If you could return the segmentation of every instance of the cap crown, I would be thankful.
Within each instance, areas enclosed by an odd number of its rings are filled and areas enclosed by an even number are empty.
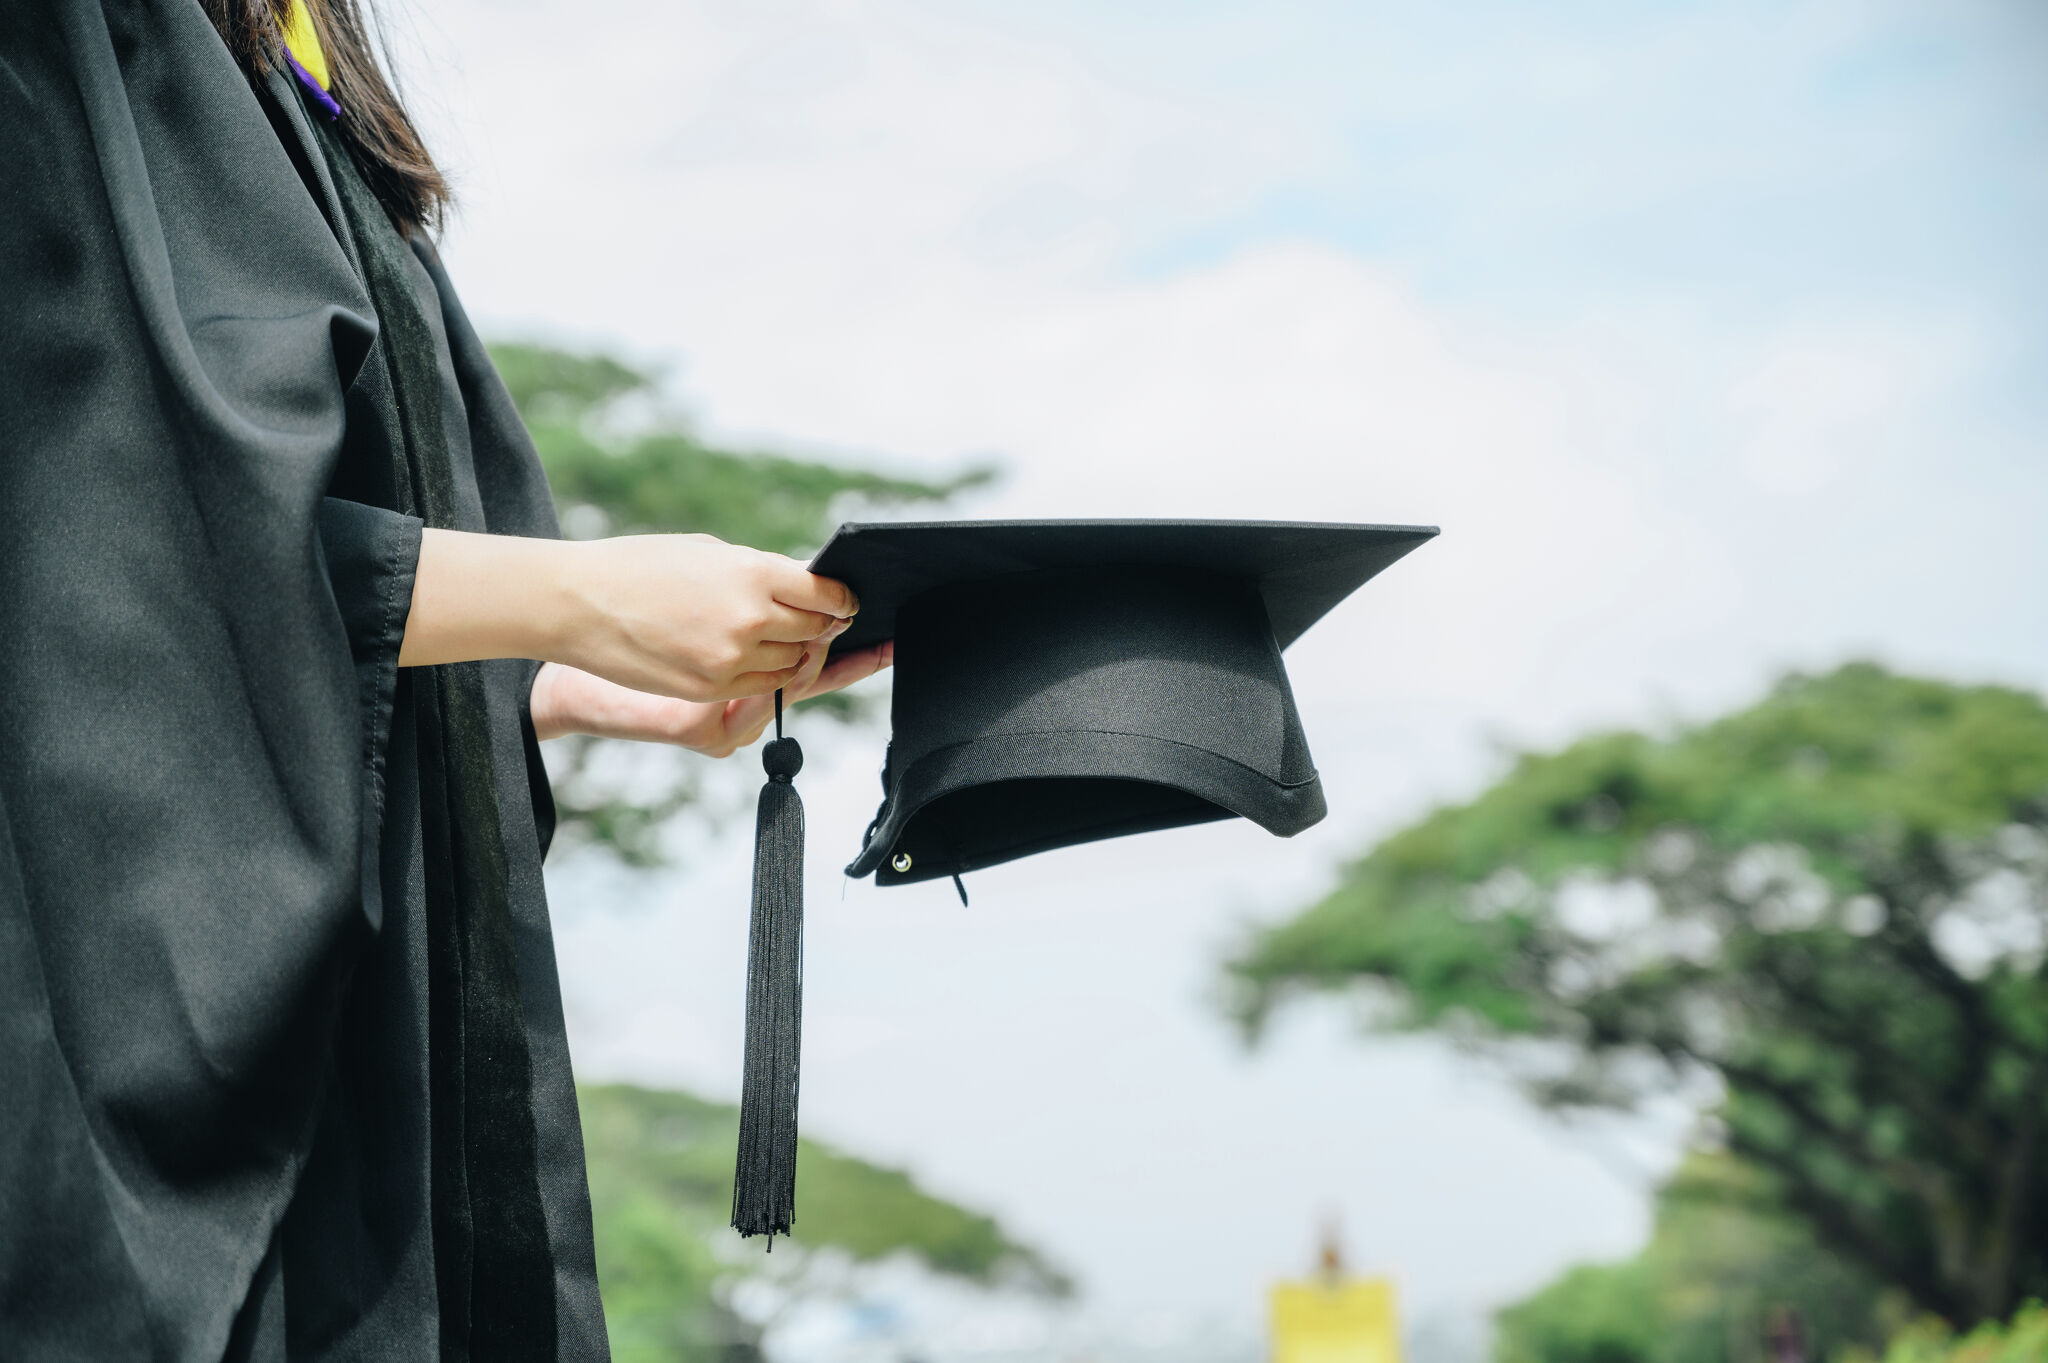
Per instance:
[[[1323,818],[1325,807],[1280,650],[1364,581],[1436,533],[1432,528],[1217,521],[1038,521],[845,525],[812,565],[815,571],[847,581],[861,598],[862,611],[837,648],[895,638],[894,734],[883,774],[884,802],[849,873],[891,883],[957,874],[1050,848],[1238,815],[1287,837]]]
[[[885,881],[917,880],[980,868],[1051,847],[1239,815],[1288,835],[1321,817],[1324,803],[1260,594],[1249,581],[1156,567],[1109,567],[1019,574],[929,591],[901,609],[897,621],[897,684],[883,808],[851,875],[878,871]]]

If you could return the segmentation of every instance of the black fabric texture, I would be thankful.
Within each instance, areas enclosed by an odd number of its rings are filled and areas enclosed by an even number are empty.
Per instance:
[[[319,543],[349,641],[357,679],[357,694],[363,720],[363,768],[366,774],[364,817],[366,827],[382,823],[386,741],[390,731],[398,676],[397,660],[409,608],[423,527],[418,518],[331,497],[323,499],[319,515]],[[381,926],[381,891],[373,875],[363,885],[371,925]]]
[[[834,641],[834,652],[850,651],[896,637],[896,611],[904,604],[936,588],[1023,573],[1074,570],[1099,572],[1118,566],[1179,568],[1253,582],[1264,602],[1274,638],[1283,649],[1368,580],[1438,533],[1435,527],[1262,521],[1072,519],[843,524],[812,562],[813,571],[854,585],[862,606],[851,627]]]
[[[537,1182],[530,1094],[531,1071],[513,949],[504,852],[482,664],[468,663],[425,669],[415,681],[427,881],[429,1034],[436,1093],[453,1097],[435,1104],[432,1115],[434,1243],[443,1359],[548,1359],[556,1351],[552,1267]],[[383,329],[374,361],[384,362],[391,401],[377,416],[396,461],[402,506],[431,525],[452,528],[460,523],[448,437],[457,396],[442,385],[436,356],[447,349],[431,325],[413,277],[423,271],[325,122],[314,123]]]
[[[0,871],[0,1360],[260,1360],[604,1359],[581,1146],[539,863],[552,816],[526,707],[531,663],[400,671],[396,664],[422,524],[533,535],[555,533],[539,462],[430,248],[405,242],[337,176],[288,81],[252,90],[192,0],[29,0],[0,8],[0,423],[12,450],[0,469]]]
[[[1320,820],[1326,809],[1263,599],[1249,580],[1177,568],[1118,567],[1017,574],[929,590],[900,607],[886,804],[851,875],[877,874],[883,884],[950,876],[1059,846],[1239,815],[1287,837]]]

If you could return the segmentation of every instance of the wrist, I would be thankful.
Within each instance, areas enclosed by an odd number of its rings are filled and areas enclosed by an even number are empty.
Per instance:
[[[587,597],[578,587],[580,545],[552,540],[430,529],[424,533],[399,662],[407,666],[512,657],[565,662],[588,617]]]
[[[519,626],[530,650],[521,656],[572,666],[579,664],[578,645],[589,637],[591,624],[598,616],[589,564],[591,545],[579,541],[533,540],[520,542],[533,547],[533,561],[525,579],[529,582],[524,617]]]
[[[537,739],[543,741],[574,732],[574,727],[562,709],[557,684],[563,665],[544,661],[536,670],[528,691],[527,714]]]
[[[537,736],[544,739],[574,734],[665,743],[695,748],[705,706],[633,690],[565,663],[545,662],[536,675],[530,699],[530,711]]]

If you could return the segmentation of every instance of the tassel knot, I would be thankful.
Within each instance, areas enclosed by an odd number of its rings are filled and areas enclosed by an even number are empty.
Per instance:
[[[763,767],[771,780],[786,783],[791,782],[803,766],[803,754],[799,744],[794,738],[778,736],[765,745],[762,756]]]

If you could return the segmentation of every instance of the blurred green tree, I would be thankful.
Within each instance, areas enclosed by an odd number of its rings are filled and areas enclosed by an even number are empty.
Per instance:
[[[764,453],[724,450],[705,443],[664,404],[656,376],[603,354],[573,353],[539,345],[503,342],[488,348],[535,442],[552,486],[565,533],[575,538],[644,533],[708,533],[726,541],[801,557],[816,551],[843,515],[946,499],[993,480],[993,468],[977,465],[944,482],[928,482]],[[601,740],[570,738],[557,743],[553,760],[560,835],[568,842],[596,843],[632,864],[649,865],[661,860],[658,832],[664,822],[699,796],[694,767],[674,753],[643,751]],[[807,703],[806,709],[844,719],[860,713],[860,698],[843,693]]]
[[[2007,1322],[1986,1322],[1959,1339],[1937,1323],[1924,1323],[1901,1333],[1883,1355],[1883,1363],[2037,1363],[2048,1358],[2048,1307],[2037,1301],[2027,1304]]]
[[[1555,753],[1526,756],[1474,802],[1433,812],[1347,868],[1336,891],[1295,919],[1258,933],[1229,966],[1236,1014],[1251,1035],[1290,992],[1365,985],[1385,1026],[1450,1030],[1492,1044],[1540,1101],[1563,1108],[1622,1106],[1703,1076],[1719,1083],[1718,1143],[1759,1171],[1770,1203],[1798,1219],[1827,1250],[1959,1326],[2005,1315],[2026,1295],[2048,1293],[2048,1003],[2048,707],[2029,692],[1901,677],[1869,663],[1787,679],[1751,709],[1663,736],[1596,734]]]
[[[1866,1271],[1815,1244],[1805,1226],[1770,1207],[1763,1181],[1755,1171],[1725,1156],[1695,1154],[1659,1196],[1652,1239],[1642,1254],[1621,1263],[1579,1266],[1496,1317],[1495,1363],[1770,1363],[1772,1326],[1796,1319],[1805,1359],[1824,1360],[1869,1359],[1901,1319],[1902,1309]]]
[[[614,1356],[622,1363],[729,1363],[758,1359],[759,1327],[733,1312],[721,1289],[744,1276],[793,1264],[788,1252],[766,1259],[758,1242],[744,1246],[728,1228],[738,1110],[684,1094],[605,1084],[579,1089],[595,1225],[599,1280]],[[1070,1291],[1068,1280],[1033,1251],[1011,1240],[994,1221],[927,1194],[905,1176],[804,1139],[797,1158],[803,1217],[790,1240],[801,1249],[833,1248],[860,1263],[908,1252],[939,1275],[1054,1298]]]

